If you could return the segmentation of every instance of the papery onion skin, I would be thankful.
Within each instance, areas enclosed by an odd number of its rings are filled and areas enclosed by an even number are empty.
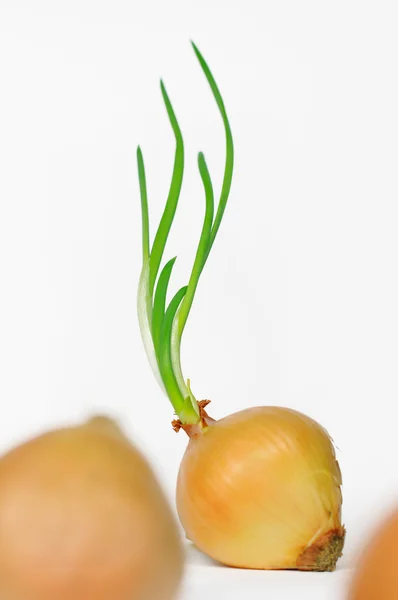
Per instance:
[[[49,431],[11,450],[0,461],[0,597],[9,600],[173,600],[179,584],[183,561],[182,548],[175,522],[153,472],[139,451],[134,448],[115,423],[105,417],[97,417],[80,426]]]
[[[201,550],[214,559],[229,566],[254,569],[334,570],[337,560],[342,554],[345,531],[341,523],[341,474],[331,439],[325,430],[310,418],[296,411],[279,407],[256,407],[241,411],[215,422],[197,432],[188,431],[191,437],[179,471],[177,487],[177,506],[179,517],[189,539]]]
[[[371,537],[360,557],[350,587],[349,600],[396,600],[398,596],[398,510],[383,520]]]

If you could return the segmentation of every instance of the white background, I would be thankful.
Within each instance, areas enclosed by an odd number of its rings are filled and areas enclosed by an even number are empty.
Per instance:
[[[151,459],[171,500],[178,466],[186,444],[185,436],[171,431],[172,410],[154,380],[141,345],[135,307],[141,256],[139,200],[134,149],[140,142],[146,158],[152,231],[163,208],[172,169],[174,142],[159,90],[159,76],[164,78],[185,136],[187,167],[179,210],[166,256],[179,255],[172,289],[186,282],[203,216],[203,193],[196,165],[197,150],[204,150],[218,191],[225,159],[222,122],[188,41],[194,39],[208,60],[224,96],[236,145],[236,167],[230,201],[218,238],[200,284],[183,345],[183,366],[197,396],[213,398],[212,415],[218,417],[255,404],[285,405],[303,411],[324,424],[336,442],[344,481],[344,521],[348,530],[346,554],[336,574],[257,573],[230,571],[215,567],[191,548],[184,600],[219,597],[227,587],[230,598],[295,598],[341,598],[356,552],[381,513],[396,500],[398,488],[396,414],[398,395],[398,233],[398,98],[396,14],[394,1],[224,0],[93,0],[43,1],[0,0],[0,395],[2,406],[0,446],[3,450],[48,426],[76,421],[95,409],[121,416],[130,434]]]

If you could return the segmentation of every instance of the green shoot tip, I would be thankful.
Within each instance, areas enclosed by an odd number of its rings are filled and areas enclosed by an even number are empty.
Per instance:
[[[164,99],[166,103],[168,103],[170,102],[168,94],[163,79],[161,79],[160,82],[160,87],[163,98]]]

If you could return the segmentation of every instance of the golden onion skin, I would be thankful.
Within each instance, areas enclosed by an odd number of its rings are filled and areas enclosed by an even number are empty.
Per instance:
[[[97,417],[81,426],[49,431],[13,449],[0,460],[0,597],[6,600],[170,600],[175,597],[182,571],[182,548],[175,522],[160,488],[148,464],[113,422],[104,417]]]
[[[398,596],[398,513],[397,510],[393,514],[389,515],[377,529],[371,537],[358,562],[350,588],[349,596],[349,600],[396,600]]]
[[[331,439],[323,428],[307,416],[289,409],[277,407],[256,407],[241,411],[212,423],[201,432],[193,432],[180,468],[177,486],[177,506],[179,517],[189,539],[201,550],[214,559],[229,566],[254,569],[334,570],[337,559],[341,556],[345,532],[341,522],[341,474]]]

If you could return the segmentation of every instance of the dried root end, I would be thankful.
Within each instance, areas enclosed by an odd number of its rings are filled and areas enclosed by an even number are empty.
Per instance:
[[[297,569],[308,571],[335,571],[337,560],[342,556],[346,532],[344,527],[333,529],[316,539],[311,546],[304,550],[297,560]]]
[[[195,424],[184,424],[178,419],[172,421],[172,426],[174,431],[178,433],[182,428],[191,439],[199,435],[215,420],[210,417],[205,410],[205,407],[212,401],[208,400],[202,400],[198,402],[200,421]]]

